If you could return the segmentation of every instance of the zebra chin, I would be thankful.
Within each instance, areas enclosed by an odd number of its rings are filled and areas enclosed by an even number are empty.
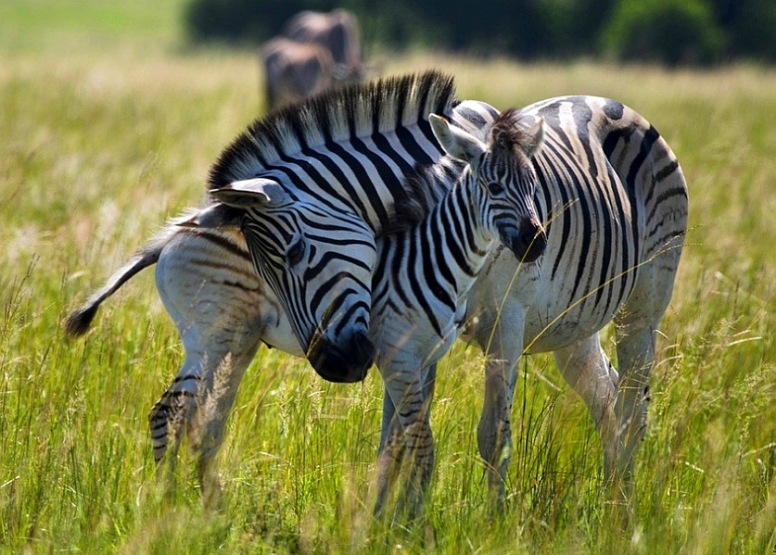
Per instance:
[[[370,367],[372,366],[375,354],[375,348],[373,343],[365,332],[359,331],[335,343],[323,336],[318,336],[311,344],[307,354],[307,358],[317,373],[325,380],[336,383],[354,383],[364,380]]]
[[[524,226],[520,233],[512,234],[508,234],[500,233],[500,239],[503,244],[512,251],[516,258],[524,263],[531,263],[535,261],[545,252],[547,245],[547,237],[544,229],[539,225],[532,224]]]

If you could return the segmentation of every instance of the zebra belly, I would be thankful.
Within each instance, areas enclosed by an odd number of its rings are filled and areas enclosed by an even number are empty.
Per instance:
[[[522,336],[522,350],[529,354],[553,351],[588,337],[597,332],[610,322],[628,296],[635,280],[631,279],[626,284],[612,275],[593,280],[584,287],[570,288],[569,270],[562,262],[557,272],[551,276],[551,265],[541,259],[537,264],[519,265],[507,251],[500,250],[477,281],[469,298],[470,304],[467,320],[475,319],[475,325],[464,333],[469,338],[486,337],[497,321],[506,335]]]
[[[591,311],[584,308],[571,308],[564,306],[554,306],[550,304],[532,306],[527,310],[523,335],[524,352],[531,354],[553,351],[589,337],[603,328],[613,317],[616,311]]]

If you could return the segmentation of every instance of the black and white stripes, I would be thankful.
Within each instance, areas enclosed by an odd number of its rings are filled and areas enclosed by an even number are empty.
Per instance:
[[[686,184],[677,160],[657,131],[641,115],[613,100],[582,96],[548,99],[525,108],[524,112],[545,121],[545,138],[541,152],[533,160],[538,182],[535,200],[547,228],[548,246],[539,264],[516,269],[510,257],[500,253],[492,259],[470,294],[468,335],[486,352],[486,393],[478,440],[480,452],[491,470],[491,485],[502,496],[511,443],[510,416],[518,362],[522,354],[552,351],[567,382],[585,401],[603,441],[605,478],[619,494],[626,493],[632,477],[633,459],[644,430],[647,402],[647,381],[654,357],[656,329],[670,299],[687,225],[688,201]],[[615,322],[619,375],[600,346],[598,332],[608,323]]]
[[[541,121],[525,126],[520,112],[508,110],[495,121],[486,144],[434,115],[431,120],[434,132],[450,156],[467,163],[460,178],[449,179],[452,174],[441,164],[423,173],[413,183],[415,196],[426,212],[420,219],[411,218],[403,229],[381,236],[378,246],[378,259],[374,274],[370,334],[376,349],[376,362],[384,382],[386,399],[381,434],[377,509],[382,509],[387,497],[391,480],[403,460],[411,461],[409,475],[402,491],[403,509],[415,515],[419,512],[433,465],[434,449],[432,433],[427,416],[430,397],[428,368],[448,351],[458,333],[458,325],[466,305],[465,298],[497,239],[509,246],[517,260],[541,256],[546,240],[534,206],[535,175],[530,159],[539,150],[543,133]],[[427,192],[438,188],[440,183],[447,193],[431,204]]]
[[[372,360],[373,348],[367,338],[370,289],[374,258],[374,238],[393,218],[396,204],[405,201],[404,177],[419,165],[433,164],[443,156],[428,121],[429,114],[439,114],[472,125],[463,117],[455,117],[452,78],[431,71],[422,75],[396,78],[330,92],[280,111],[254,123],[224,151],[210,173],[211,194],[223,203],[246,209],[247,216],[242,227],[258,273],[270,285],[290,319],[293,331],[315,370],[330,381],[351,382],[363,379]],[[484,121],[493,116],[472,103],[466,113]]]
[[[260,342],[309,359],[328,378],[349,381],[362,377],[371,360],[370,344],[389,341],[370,321],[373,306],[394,307],[397,314],[409,306],[429,321],[439,353],[446,349],[446,329],[440,310],[449,310],[455,296],[444,288],[455,281],[450,267],[474,275],[464,256],[436,247],[457,236],[469,238],[474,227],[465,211],[417,236],[423,239],[393,258],[388,272],[381,250],[392,241],[390,234],[375,240],[395,224],[396,214],[413,199],[409,176],[430,163],[437,178],[423,181],[434,205],[460,175],[461,165],[446,161],[427,120],[430,112],[446,115],[454,125],[484,140],[498,112],[479,101],[454,102],[450,78],[433,73],[374,84],[320,97],[257,122],[227,148],[213,168],[209,186],[242,208],[227,215],[236,227],[210,228],[197,223],[202,213],[186,217],[188,227],[166,227],[67,321],[70,333],[84,333],[100,304],[135,273],[157,262],[157,288],[183,339],[186,359],[176,380],[151,413],[155,456],[163,457],[172,430],[175,440],[186,431],[201,457],[200,476],[206,473],[223,436],[224,425],[240,381]],[[533,201],[546,233],[546,249],[539,249],[532,233],[516,241],[500,236],[501,241],[524,253],[522,262],[500,246],[491,250],[465,299],[457,298],[454,322],[465,322],[465,336],[486,352],[484,405],[477,440],[496,496],[502,498],[511,449],[511,409],[518,364],[522,354],[552,351],[563,377],[583,399],[602,438],[605,477],[615,491],[627,493],[635,456],[645,425],[649,373],[653,363],[657,328],[670,299],[687,225],[687,187],[675,155],[654,128],[636,112],[610,99],[576,96],[544,100],[519,111],[525,128],[544,120],[544,145],[530,160],[536,183]],[[435,370],[434,357],[420,357],[431,366],[422,374],[420,421],[427,420]],[[598,333],[610,321],[616,326],[618,374],[601,347]],[[382,446],[387,444],[396,401],[386,396]],[[401,267],[414,277],[398,279],[383,293],[373,276],[396,275]],[[198,418],[204,397],[214,397],[218,408],[205,418]],[[394,353],[408,353],[409,345],[396,340]],[[404,432],[421,438],[423,425]],[[404,259],[411,252],[417,265]]]

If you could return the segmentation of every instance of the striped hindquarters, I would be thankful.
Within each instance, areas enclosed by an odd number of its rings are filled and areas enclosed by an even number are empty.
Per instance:
[[[642,266],[666,251],[676,251],[666,260],[666,264],[677,265],[687,221],[687,187],[675,156],[655,128],[637,113],[616,101],[595,97],[561,97],[540,102],[526,109],[547,122],[547,131],[542,152],[534,159],[538,177],[537,204],[548,229],[550,244],[543,265],[554,285],[551,289],[553,297],[538,302],[556,307],[542,316],[542,327],[533,332],[539,334],[546,332],[542,328],[564,315],[570,320],[590,322],[592,329],[608,321],[632,292]]]

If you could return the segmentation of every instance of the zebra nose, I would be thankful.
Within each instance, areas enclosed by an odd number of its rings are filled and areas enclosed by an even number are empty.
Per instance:
[[[512,243],[509,247],[518,259],[525,263],[530,263],[535,261],[546,251],[547,239],[544,228],[536,220],[527,220],[523,224],[518,235],[514,237]]]
[[[375,346],[364,331],[358,331],[336,343],[324,337],[320,337],[310,349],[308,353],[308,359],[315,370],[325,380],[337,383],[354,383],[364,380],[373,361],[375,353]]]

